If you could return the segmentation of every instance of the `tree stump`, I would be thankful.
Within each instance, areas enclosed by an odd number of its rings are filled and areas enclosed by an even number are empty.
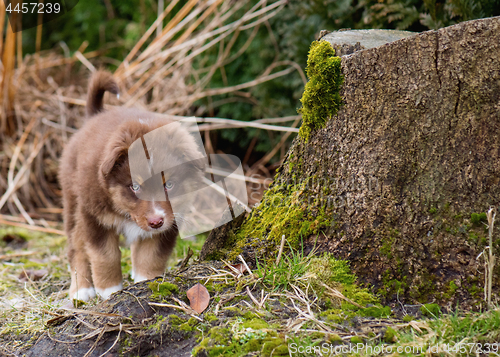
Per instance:
[[[337,114],[327,120],[325,128],[312,131],[308,141],[296,138],[273,184],[260,203],[244,221],[228,230],[224,244],[219,244],[216,251],[205,249],[204,256],[216,255],[233,258],[242,253],[247,258],[276,256],[281,236],[285,234],[292,247],[299,247],[302,239],[306,248],[334,254],[337,258],[349,260],[353,270],[363,282],[369,283],[386,299],[400,299],[409,302],[433,302],[472,305],[483,299],[484,261],[479,255],[487,244],[484,211],[500,203],[500,70],[500,17],[465,22],[435,31],[429,31],[342,57],[341,66],[344,81],[340,91],[342,104]],[[498,263],[494,273],[494,290],[498,289],[500,272]]]

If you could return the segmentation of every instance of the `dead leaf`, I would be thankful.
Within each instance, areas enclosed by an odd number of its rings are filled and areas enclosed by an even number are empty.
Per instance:
[[[210,296],[208,290],[202,284],[198,283],[186,292],[188,298],[190,302],[190,307],[199,314],[203,312],[208,306],[210,301]]]
[[[242,264],[241,263],[239,264],[232,264],[231,266],[237,270],[240,274],[242,274],[246,271],[246,267]]]
[[[22,282],[26,282],[30,280],[33,281],[37,281],[41,279],[46,275],[48,274],[48,270],[46,269],[42,269],[38,270],[24,270],[18,277],[18,279]]]

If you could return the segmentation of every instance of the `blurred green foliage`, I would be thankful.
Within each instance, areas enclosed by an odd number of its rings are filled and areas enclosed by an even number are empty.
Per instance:
[[[494,0],[290,0],[286,7],[267,23],[263,23],[245,53],[215,72],[207,87],[216,88],[248,82],[258,77],[273,61],[293,61],[304,70],[310,45],[322,28],[332,31],[344,28],[362,29],[379,28],[419,31],[434,29],[477,18],[500,15],[500,1]],[[153,22],[157,14],[157,2],[153,0],[80,0],[77,6],[68,14],[43,26],[43,49],[57,47],[61,41],[67,44],[71,52],[76,51],[83,41],[89,41],[88,51],[110,46],[105,55],[119,61],[123,59],[140,37]],[[304,87],[302,78],[296,70],[288,75],[253,87],[240,94],[219,95],[199,101],[191,114],[247,120],[269,117],[278,117],[296,114]],[[281,139],[279,134],[249,128],[218,131],[218,147],[231,147],[236,154],[243,154],[254,136],[259,136],[255,150],[267,152]],[[36,28],[23,32],[24,53],[34,53]],[[215,62],[220,48],[214,47],[194,64],[199,68]],[[241,33],[231,51],[235,54],[245,43],[251,34],[251,29]],[[259,1],[253,0],[233,16],[232,21]],[[180,0],[165,23],[188,1]],[[290,63],[275,68],[273,72],[285,69]]]
[[[105,55],[118,60],[122,60],[156,18],[157,14],[157,2],[153,0],[79,0],[77,5],[67,14],[53,21],[43,24],[42,43],[42,50],[58,47],[61,41],[68,46],[72,53],[77,50],[84,41],[88,42],[87,51],[99,49],[108,46],[112,47]],[[36,28],[23,31],[23,47],[24,53],[33,53],[35,49],[35,40]],[[183,5],[179,3],[170,15],[166,18],[165,22],[172,18]]]

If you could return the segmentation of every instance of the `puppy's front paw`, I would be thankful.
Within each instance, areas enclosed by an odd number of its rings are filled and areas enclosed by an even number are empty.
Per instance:
[[[131,274],[131,276],[134,281],[134,283],[137,283],[142,281],[149,280],[148,278],[144,276],[139,273],[137,273],[133,270]]]
[[[72,299],[75,300],[88,301],[96,296],[96,292],[94,288],[92,287],[88,288],[82,288],[73,294]]]
[[[96,287],[97,294],[101,296],[103,298],[101,299],[107,300],[110,296],[111,294],[120,290],[123,288],[122,283],[119,284],[115,286],[103,289],[97,288]]]

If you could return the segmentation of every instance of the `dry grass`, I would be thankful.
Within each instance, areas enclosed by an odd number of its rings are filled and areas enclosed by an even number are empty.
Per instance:
[[[67,260],[64,253],[65,238],[60,236],[53,236],[42,233],[33,233],[26,230],[11,227],[0,229],[0,291],[0,335],[17,334],[26,336],[20,339],[11,341],[10,348],[25,342],[25,338],[29,338],[44,330],[46,321],[58,315],[58,309],[67,302],[67,289],[69,285],[69,273],[67,269]]]

